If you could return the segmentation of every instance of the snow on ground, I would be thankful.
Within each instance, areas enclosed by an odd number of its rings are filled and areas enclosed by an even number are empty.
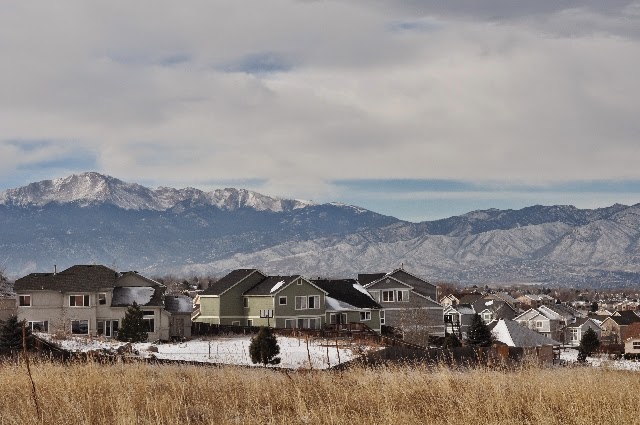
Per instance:
[[[236,337],[220,337],[208,339],[196,339],[179,343],[162,343],[158,344],[144,343],[133,344],[133,349],[138,351],[142,357],[149,357],[153,354],[157,359],[162,359],[236,365],[252,365],[249,354],[250,336],[238,336]],[[356,358],[361,351],[372,348],[359,345],[339,345],[337,349],[335,340],[315,339],[309,339],[308,352],[306,339],[278,336],[277,340],[280,347],[280,354],[281,362],[279,367],[294,369],[305,368],[324,369]],[[101,350],[114,351],[125,344],[121,342],[82,337],[70,337],[66,339],[55,339],[51,341],[69,351],[82,352]],[[150,346],[155,346],[158,351],[153,353],[149,351]],[[39,336],[47,336],[46,333]]]
[[[606,354],[602,355],[596,354],[598,355],[591,356],[587,358],[587,362],[590,366],[621,370],[640,371],[640,361],[620,359],[617,360],[609,359]],[[573,348],[561,349],[561,359],[570,364],[577,362],[578,350]]]

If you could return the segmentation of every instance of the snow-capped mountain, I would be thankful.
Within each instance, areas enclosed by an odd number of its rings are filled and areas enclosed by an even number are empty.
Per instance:
[[[63,204],[74,203],[80,206],[107,204],[127,210],[144,210],[165,211],[187,201],[192,205],[214,205],[221,209],[231,211],[241,208],[250,208],[260,211],[272,211],[276,212],[302,208],[314,204],[306,201],[274,198],[243,189],[228,188],[207,192],[192,188],[178,189],[163,187],[152,189],[133,183],[126,183],[116,178],[93,172],[89,172],[62,178],[32,183],[24,187],[8,190],[0,193],[0,205],[25,206],[42,206],[52,203]]]
[[[566,206],[534,206],[516,210],[484,210],[430,222],[412,223],[381,215],[362,208],[337,203],[321,204],[270,197],[242,189],[224,189],[208,192],[195,189],[148,188],[96,173],[86,173],[61,179],[41,182],[0,193],[0,266],[12,277],[74,264],[98,262],[123,269],[141,270],[150,275],[167,273],[219,275],[237,267],[257,267],[273,274],[301,273],[310,276],[353,277],[356,273],[388,271],[404,263],[405,267],[432,280],[471,283],[514,282],[534,282],[575,286],[621,286],[640,283],[640,205],[628,206],[617,204],[610,207],[590,210]]]

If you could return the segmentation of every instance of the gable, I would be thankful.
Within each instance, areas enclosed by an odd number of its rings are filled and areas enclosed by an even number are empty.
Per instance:
[[[413,289],[412,286],[397,279],[391,276],[386,276],[370,284],[365,288],[370,291],[372,290],[393,289]]]

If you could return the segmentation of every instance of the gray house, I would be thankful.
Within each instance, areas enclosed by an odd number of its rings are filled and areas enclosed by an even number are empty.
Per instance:
[[[165,286],[135,272],[117,272],[102,265],[77,265],[58,273],[33,273],[17,280],[14,286],[17,296],[17,315],[20,320],[25,320],[33,331],[92,336],[115,337],[128,307],[136,302],[144,312],[144,320],[147,326],[149,340],[167,340],[175,336],[184,336],[182,331],[172,332],[176,327],[174,321],[180,318],[184,319],[184,315],[173,314],[165,308]],[[182,321],[182,327],[188,326]]]
[[[369,275],[359,275],[359,280],[366,280],[372,276],[378,278],[363,285],[376,302],[380,304],[384,312],[384,325],[390,326],[400,329],[404,334],[405,339],[425,344],[429,335],[444,335],[443,308],[437,301],[437,287],[431,283],[402,269],[397,269],[390,273],[381,276],[377,274]]]

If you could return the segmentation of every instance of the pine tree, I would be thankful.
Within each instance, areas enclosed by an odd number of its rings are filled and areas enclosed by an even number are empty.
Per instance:
[[[463,346],[461,342],[455,333],[447,333],[447,334],[444,339],[443,344],[443,348],[445,349],[449,349]]]
[[[5,349],[11,349],[15,350],[23,348],[23,338],[22,329],[23,323],[17,319],[16,315],[11,316],[4,322],[0,321],[0,348]],[[27,325],[26,330],[27,348],[33,347],[33,337],[30,329]]]
[[[577,360],[582,363],[586,362],[587,357],[591,356],[594,351],[599,347],[600,341],[596,333],[592,328],[588,328],[583,335],[581,339],[580,344],[578,348],[578,356]]]
[[[143,318],[144,314],[137,303],[135,302],[128,308],[122,321],[122,325],[118,332],[117,339],[121,341],[132,342],[146,342],[148,337],[147,328]]]
[[[265,366],[269,364],[274,365],[279,364],[281,360],[279,357],[275,357],[281,352],[275,336],[270,327],[262,327],[257,335],[251,339],[251,343],[249,347],[249,351],[252,363],[261,363]]]
[[[477,347],[487,347],[491,346],[493,341],[493,337],[491,331],[488,327],[482,320],[479,314],[475,313],[473,317],[468,329],[467,334],[467,345]]]

